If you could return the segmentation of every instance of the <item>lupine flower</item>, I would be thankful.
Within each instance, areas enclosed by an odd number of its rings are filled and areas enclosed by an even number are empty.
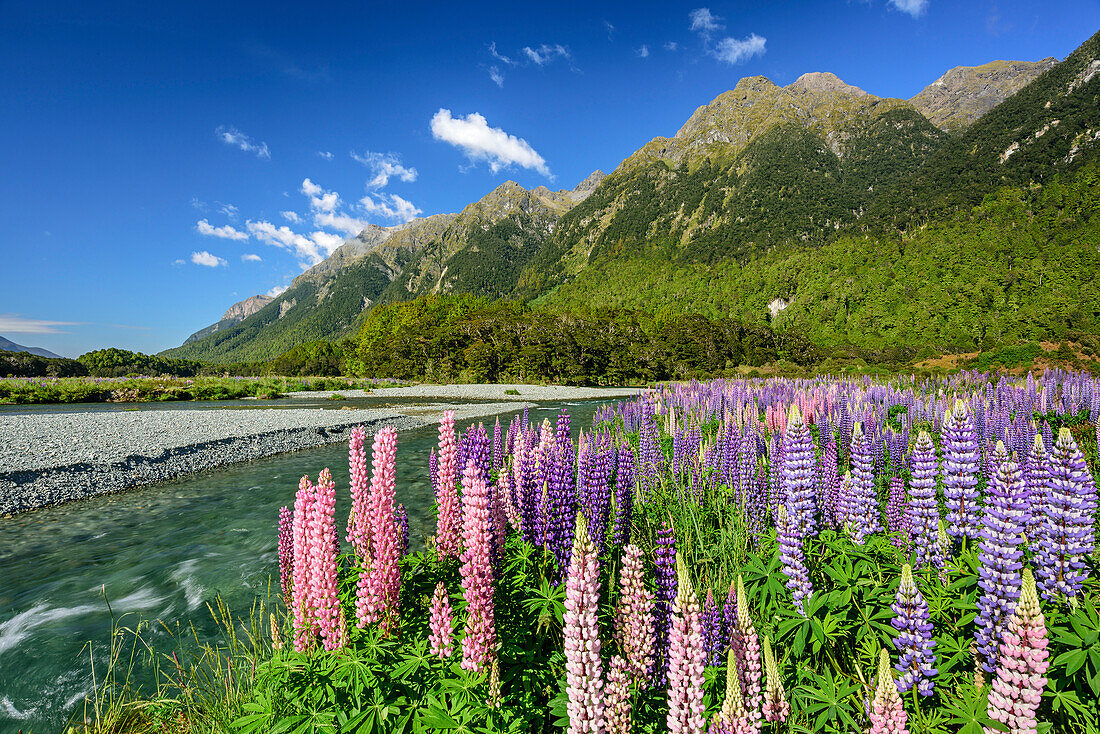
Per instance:
[[[782,501],[786,506],[794,527],[801,539],[815,534],[817,529],[816,507],[816,494],[814,474],[814,447],[812,437],[804,421],[797,405],[792,404],[783,443],[781,473]]]
[[[965,538],[976,538],[980,535],[979,508],[979,495],[976,487],[980,456],[973,420],[962,399],[957,399],[953,409],[945,415],[942,428],[944,491],[944,502],[947,509],[947,533],[958,542]]]
[[[766,721],[783,723],[790,712],[790,706],[786,698],[786,694],[772,648],[769,637],[765,636],[763,642],[763,648],[765,664],[766,686],[763,705],[763,715]]]
[[[486,669],[495,655],[496,640],[495,613],[493,602],[494,574],[491,558],[492,526],[489,504],[489,491],[476,461],[469,461],[463,473],[463,512],[462,565],[460,571],[467,608],[462,665],[464,669],[479,672]]]
[[[821,485],[821,500],[822,523],[826,526],[835,526],[837,522],[837,505],[841,484],[841,480],[838,470],[838,462],[836,442],[831,435],[825,432],[823,436],[824,447],[819,465],[820,471],[818,480]]]
[[[496,470],[500,468],[502,464],[502,434],[500,421],[498,416],[495,423],[492,442],[492,469]]]
[[[429,623],[430,631],[429,638],[430,652],[442,659],[449,658],[453,653],[453,632],[452,611],[449,596],[443,582],[438,582],[432,599]]]
[[[737,611],[735,632],[731,637],[731,648],[735,653],[737,661],[737,669],[751,731],[760,732],[763,702],[761,690],[762,665],[760,641],[751,618],[742,576],[737,576]]]
[[[672,734],[702,734],[705,725],[703,697],[704,669],[706,661],[706,652],[704,647],[698,600],[693,589],[682,557],[677,557],[678,590],[674,605],[669,640],[668,661],[668,677],[669,681],[667,727]]]
[[[317,631],[312,593],[313,589],[312,578],[313,565],[311,561],[310,544],[311,527],[315,497],[312,485],[308,477],[302,476],[296,496],[292,527],[293,568],[292,603],[294,639],[294,647],[299,653],[308,649],[315,643]]]
[[[1045,618],[1040,607],[1035,581],[1029,568],[1023,570],[1023,584],[1018,605],[1010,618],[1001,643],[998,668],[989,697],[987,713],[990,718],[1005,725],[1009,734],[1037,734],[1036,714],[1041,701],[1041,694],[1047,682],[1045,676],[1049,663],[1048,639]]]
[[[631,682],[632,674],[629,664],[620,655],[613,655],[610,662],[606,689],[606,734],[630,734],[631,724]]]
[[[788,580],[785,585],[791,590],[793,603],[800,614],[804,614],[804,601],[812,596],[813,592],[803,550],[802,540],[794,523],[793,517],[788,514],[786,507],[781,505],[779,509],[776,540],[782,565],[782,569]]]
[[[638,679],[644,678],[654,659],[653,593],[644,584],[643,553],[638,546],[631,544],[624,547],[622,557],[619,598],[615,613],[615,635],[633,676]]]
[[[347,541],[353,546],[353,550],[363,566],[368,565],[371,553],[370,545],[372,533],[370,526],[371,517],[369,506],[370,477],[367,467],[365,448],[365,431],[361,426],[352,431],[349,440],[349,458],[350,490],[352,504],[347,526]]]
[[[461,514],[462,508],[457,489],[457,449],[454,428],[454,411],[448,410],[443,413],[439,431],[439,455],[438,482],[436,498],[437,504],[437,526],[436,547],[441,557],[459,557],[461,550],[460,532],[463,522]]]
[[[334,650],[343,647],[345,639],[344,622],[337,591],[337,560],[332,538],[335,531],[335,485],[327,467],[319,474],[312,507],[308,537],[311,570],[309,579],[316,622],[326,650]]]
[[[1072,600],[1080,590],[1088,572],[1085,560],[1095,549],[1093,518],[1097,505],[1097,489],[1090,475],[1084,458],[1067,428],[1062,427],[1050,456],[1048,486],[1042,507],[1043,522],[1040,527],[1035,563],[1038,576],[1038,586],[1043,597],[1050,600],[1061,595]]]
[[[887,530],[895,536],[891,538],[892,543],[899,547],[904,547],[907,543],[908,536],[907,519],[907,508],[908,504],[903,479],[899,476],[895,476],[890,479],[889,492],[886,512],[887,518]]]
[[[982,590],[977,602],[976,639],[983,669],[991,673],[996,671],[998,650],[1005,622],[1017,603],[1022,583],[1020,572],[1023,566],[1022,546],[1026,511],[1022,476],[1017,463],[1009,461],[1005,445],[999,441],[993,454],[994,473],[989,485],[988,500],[982,516],[982,533],[979,545],[979,586]]]
[[[742,696],[736,657],[732,647],[727,654],[726,683],[725,692],[722,705],[719,714],[715,716],[708,731],[711,734],[750,734],[753,730],[748,711]]]
[[[624,445],[618,451],[618,463],[615,481],[615,512],[612,536],[612,544],[620,547],[629,542],[633,520],[634,472],[634,456],[633,451],[629,445]]]
[[[850,486],[848,496],[850,504],[845,513],[854,541],[859,544],[863,544],[867,536],[882,530],[878,500],[874,485],[874,461],[871,437],[863,433],[861,424],[857,423],[853,430],[851,459],[852,465]]]
[[[720,657],[721,633],[721,613],[715,602],[713,590],[708,588],[703,608],[701,620],[706,655],[707,665],[717,665]]]
[[[736,580],[730,582],[731,583],[721,611],[722,621],[722,634],[720,650],[723,653],[731,647],[732,639],[736,629],[737,619],[737,609]]]
[[[909,564],[904,564],[895,602],[892,606],[895,616],[891,624],[898,631],[892,642],[899,655],[899,661],[895,667],[900,675],[897,681],[898,690],[904,694],[915,686],[922,696],[932,695],[934,685],[933,678],[938,672],[934,666],[936,661],[934,652],[935,642],[932,638],[932,625],[929,618],[929,607],[916,585]]]
[[[874,697],[871,702],[869,714],[870,726],[867,734],[907,734],[907,715],[904,709],[898,688],[893,679],[889,654],[883,647],[880,652]]]
[[[655,555],[656,603],[654,608],[655,642],[654,668],[651,672],[651,679],[660,686],[665,682],[668,666],[668,658],[667,653],[673,601],[677,594],[676,553],[674,532],[665,522],[657,532]]]
[[[919,569],[929,565],[942,568],[945,562],[936,540],[940,518],[936,494],[936,479],[939,469],[932,439],[926,431],[921,431],[915,443],[911,457],[911,472],[909,501],[907,509],[909,530],[914,556],[914,566]]]
[[[578,515],[570,566],[567,578],[563,632],[566,663],[568,729],[569,734],[602,734],[605,725],[604,686],[598,623],[599,589],[599,564],[595,547],[591,541],[583,515]]]
[[[395,512],[395,522],[397,526],[399,554],[399,557],[403,558],[408,554],[409,546],[409,525],[407,512],[402,504],[399,504]]]
[[[278,553],[280,577],[280,586],[285,602],[290,606],[290,593],[293,580],[293,514],[289,508],[285,506],[279,510],[278,537]]]
[[[398,611],[400,579],[398,564],[400,556],[398,532],[394,517],[395,508],[394,504],[396,477],[396,432],[392,426],[386,426],[376,434],[372,450],[373,456],[369,503],[372,557],[369,569],[359,579],[356,607],[358,626],[362,629],[369,623],[381,620],[383,632],[389,633],[395,628]]]
[[[1040,533],[1043,520],[1042,508],[1049,480],[1049,459],[1041,433],[1036,433],[1032,445],[1022,468],[1025,491],[1025,503],[1027,508],[1026,525],[1026,532],[1029,544],[1034,547]]]

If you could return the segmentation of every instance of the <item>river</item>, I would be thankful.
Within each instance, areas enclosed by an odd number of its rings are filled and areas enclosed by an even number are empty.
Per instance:
[[[92,658],[100,675],[108,650],[113,619],[132,628],[139,620],[161,620],[173,627],[193,624],[200,638],[211,639],[217,632],[205,605],[220,594],[234,612],[246,615],[254,599],[277,584],[277,517],[280,506],[292,505],[299,478],[330,467],[338,486],[337,525],[343,530],[349,508],[347,442],[225,467],[128,491],[0,519],[0,733],[61,731],[92,688]],[[429,450],[437,443],[436,426],[398,434],[397,498],[408,510],[412,549],[423,548],[423,537],[434,532],[433,496],[427,474]],[[553,418],[563,407],[573,416],[573,433],[590,426],[596,408],[611,401],[544,402],[531,410],[531,421]],[[22,411],[148,409],[219,407],[198,402],[132,406],[21,406],[4,409]],[[164,652],[172,652],[171,640],[162,626],[146,626],[142,637]],[[147,669],[139,668],[136,678],[152,689]],[[359,407],[380,407],[377,401],[346,401]],[[294,401],[303,407],[318,407],[315,401]],[[513,414],[500,415],[504,427]]]

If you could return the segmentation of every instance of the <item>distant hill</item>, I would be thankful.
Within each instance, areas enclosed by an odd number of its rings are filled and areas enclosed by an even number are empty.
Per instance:
[[[22,346],[5,338],[0,335],[0,351],[17,352],[27,352],[34,355],[49,358],[61,359],[61,356],[43,348]]]
[[[202,339],[218,331],[229,327],[256,313],[273,300],[273,297],[265,295],[254,295],[231,306],[225,313],[219,321],[189,336],[185,341],[185,345]]]

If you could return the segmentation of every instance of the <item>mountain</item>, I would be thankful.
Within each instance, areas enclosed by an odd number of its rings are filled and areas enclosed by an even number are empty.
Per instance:
[[[192,334],[185,340],[184,345],[197,341],[218,331],[229,327],[256,313],[273,300],[273,297],[265,295],[255,295],[232,305],[225,313],[218,322]]]
[[[960,66],[950,70],[909,100],[923,115],[939,128],[952,133],[959,132],[972,124],[986,113],[1058,63],[1057,59],[1050,57],[1037,62],[1013,61],[995,61],[979,66],[972,67]]]
[[[49,358],[61,359],[61,356],[43,348],[37,347],[28,347],[20,345],[5,338],[0,335],[0,351],[17,352],[27,352],[34,355]]]
[[[457,214],[440,214],[393,227],[369,226],[358,235],[344,242],[331,256],[296,278],[286,291],[240,322],[223,326],[177,348],[161,352],[163,356],[224,362],[267,360],[308,341],[338,338],[355,328],[365,310],[382,300],[401,300],[421,292],[462,292],[498,296],[511,291],[530,255],[537,251],[562,214],[589,195],[604,175],[597,170],[573,190],[551,191],[542,186],[530,191],[508,181]]]
[[[537,308],[573,312],[604,308],[634,309],[658,317],[696,313],[798,334],[833,349],[907,350],[961,348],[1054,337],[1081,330],[1100,333],[1100,295],[1092,277],[1100,268],[1100,218],[1092,218],[1100,199],[1100,33],[1061,62],[1000,62],[951,70],[910,101],[879,97],[825,72],[811,72],[782,87],[761,76],[746,78],[695,111],[672,137],[654,137],[605,176],[597,171],[572,190],[530,189],[508,181],[456,214],[438,215],[396,227],[369,227],[292,283],[291,288],[245,320],[164,354],[219,361],[266,359],[310,340],[343,338],[356,332],[371,306],[445,293],[526,300]]]

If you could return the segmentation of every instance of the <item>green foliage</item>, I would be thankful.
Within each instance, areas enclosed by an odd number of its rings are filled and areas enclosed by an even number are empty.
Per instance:
[[[0,377],[73,377],[84,376],[88,374],[87,368],[81,363],[75,360],[64,358],[46,358],[26,352],[11,352],[0,350]]]
[[[86,368],[88,374],[95,377],[119,377],[131,375],[192,377],[199,373],[202,365],[196,361],[177,359],[172,359],[114,348],[93,350],[81,355],[76,359]]]
[[[713,374],[745,364],[758,365],[786,358],[800,365],[810,365],[821,357],[813,346],[791,335],[780,336],[763,327],[748,327],[728,319],[711,320],[697,315],[669,316],[655,319],[643,313],[613,310],[572,313],[537,312],[518,302],[496,301],[474,296],[424,296],[413,301],[379,306],[370,313],[359,334],[357,367],[363,374],[410,379],[526,382],[544,380],[586,384],[616,384]]]

